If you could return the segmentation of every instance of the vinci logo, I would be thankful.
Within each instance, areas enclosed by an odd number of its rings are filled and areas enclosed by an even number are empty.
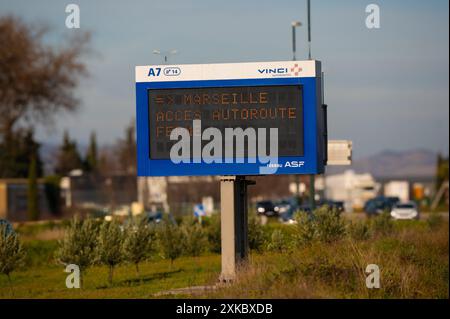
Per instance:
[[[287,74],[288,72],[288,68],[268,68],[266,69],[258,69],[258,72],[261,74],[276,74],[274,75]]]
[[[288,76],[291,75],[298,76],[300,72],[302,72],[303,71],[301,67],[300,68],[298,64],[296,64],[291,68],[274,68],[258,69],[259,74],[271,74],[275,76],[280,76],[284,75]]]
[[[289,70],[296,76],[298,76],[300,72],[302,72],[303,69],[301,67],[300,68],[298,64],[295,64],[294,67],[293,67]]]

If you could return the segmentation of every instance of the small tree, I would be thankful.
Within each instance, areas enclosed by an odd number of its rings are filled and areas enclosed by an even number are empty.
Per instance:
[[[28,219],[32,221],[35,221],[39,219],[39,194],[37,178],[37,166],[36,157],[32,155],[31,161],[29,166],[28,187],[27,199],[27,203]]]
[[[99,262],[109,267],[109,273],[108,280],[109,284],[112,284],[114,267],[120,263],[123,259],[123,247],[122,247],[124,236],[119,224],[116,220],[111,221],[104,221],[100,228],[98,240],[97,253],[97,258]]]
[[[17,234],[8,229],[6,224],[0,224],[0,272],[4,274],[8,277],[8,281],[11,282],[10,274],[15,270],[22,265],[25,257],[25,253],[20,242]]]
[[[98,155],[97,144],[96,133],[92,131],[90,138],[90,142],[89,146],[84,163],[84,167],[85,171],[90,172],[96,172],[98,168]]]
[[[259,220],[255,214],[250,214],[248,220],[248,238],[249,248],[253,250],[259,251],[262,249],[264,242],[264,231],[262,226]]]
[[[313,219],[305,212],[299,212],[295,214],[295,219],[297,224],[295,237],[297,244],[302,245],[309,244],[316,239],[316,228]]]
[[[82,169],[83,165],[81,157],[78,151],[77,144],[76,142],[70,139],[69,133],[65,130],[63,137],[63,142],[59,149],[56,160],[55,168],[54,169],[56,174],[61,175],[65,175],[69,174],[71,170],[78,169]]]
[[[327,206],[317,208],[311,215],[301,212],[296,215],[297,227],[297,231],[296,236],[298,244],[308,244],[314,241],[329,243],[342,239],[346,233],[346,222],[342,219],[338,210],[330,208]]]
[[[184,250],[186,254],[190,256],[197,257],[204,251],[208,244],[206,233],[203,229],[201,225],[194,221],[190,220],[183,226],[184,240]]]
[[[130,223],[125,230],[125,234],[126,234],[123,246],[124,254],[126,260],[134,264],[136,269],[137,276],[140,277],[139,268],[139,263],[148,259],[150,255],[154,248],[155,240],[155,235],[154,228],[150,226],[145,218],[141,218]]]
[[[183,249],[184,235],[181,228],[178,226],[173,224],[168,220],[164,220],[158,232],[158,238],[161,249],[164,257],[170,259],[172,268],[174,260],[178,258],[182,253]]]
[[[322,242],[329,243],[339,240],[343,238],[346,232],[346,225],[345,221],[341,218],[340,213],[337,209],[331,208],[327,206],[322,207],[318,208],[314,211],[314,222],[316,226],[317,232],[317,239]]]
[[[206,232],[207,232],[207,236],[210,248],[210,251],[214,253],[220,253],[221,251],[221,221],[220,214],[215,214],[208,219],[207,227]]]
[[[56,255],[60,262],[66,264],[74,264],[80,267],[80,280],[81,288],[83,285],[83,275],[87,268],[93,264],[95,260],[95,251],[97,243],[98,226],[93,219],[89,218],[84,220],[79,220],[76,216],[71,221],[70,225],[65,234],[63,240],[59,242],[59,248]]]

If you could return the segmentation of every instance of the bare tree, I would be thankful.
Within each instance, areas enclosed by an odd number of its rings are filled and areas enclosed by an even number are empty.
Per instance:
[[[48,33],[48,29],[25,24],[21,19],[12,16],[0,17],[0,135],[5,142],[12,136],[14,127],[19,122],[27,120],[29,124],[37,122],[51,123],[58,111],[74,111],[79,103],[73,94],[73,89],[77,86],[80,76],[87,75],[85,65],[79,60],[89,40],[89,34],[85,33],[70,40],[68,47],[58,48],[45,44],[43,37]]]

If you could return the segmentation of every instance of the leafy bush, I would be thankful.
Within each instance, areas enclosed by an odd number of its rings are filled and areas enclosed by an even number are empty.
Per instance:
[[[259,220],[255,214],[250,214],[248,220],[248,240],[249,248],[253,250],[259,251],[263,248],[264,242],[264,233],[263,228]]]
[[[216,253],[221,253],[221,225],[220,214],[214,214],[212,217],[207,220],[206,231],[207,239],[209,243],[209,247],[211,252]]]
[[[287,239],[285,235],[281,230],[282,229],[275,229],[272,233],[270,241],[267,246],[268,250],[279,252],[281,252],[285,250],[287,246],[287,242],[286,244]]]
[[[104,221],[101,225],[98,238],[97,255],[97,260],[101,263],[109,267],[109,273],[108,280],[111,285],[112,283],[114,267],[120,263],[123,259],[123,253],[122,246],[124,239],[124,235],[120,227],[120,224],[115,220],[110,221]]]
[[[124,257],[127,261],[135,265],[137,275],[139,276],[139,263],[149,258],[151,254],[155,247],[155,232],[154,227],[148,224],[147,220],[144,218],[135,218],[125,229],[125,238],[123,243],[123,247]]]
[[[198,222],[195,221],[185,222],[185,223],[182,227],[183,234],[184,238],[184,252],[186,255],[195,257],[200,256],[203,251],[207,248],[208,244],[206,233],[203,228]]]
[[[317,209],[310,215],[303,213],[296,214],[297,229],[296,240],[298,244],[307,244],[316,241],[329,243],[341,239],[345,234],[345,221],[341,218],[340,213],[336,210],[325,206]]]
[[[157,232],[158,239],[160,248],[164,258],[170,259],[172,267],[174,260],[181,256],[184,246],[184,234],[180,226],[175,225],[168,220],[163,220],[160,225]]]
[[[76,264],[80,269],[80,282],[82,286],[82,275],[85,270],[95,262],[95,252],[97,244],[98,225],[94,220],[89,218],[84,220],[81,220],[74,216],[69,226],[62,241],[59,242],[59,247],[56,256],[59,261],[65,264]]]
[[[314,223],[317,230],[316,234],[319,241],[329,243],[341,239],[345,234],[345,221],[341,218],[340,213],[337,209],[333,209],[325,206],[319,208],[314,211]]]
[[[392,233],[394,226],[389,212],[386,211],[371,219],[371,227],[372,231],[376,234],[383,235],[388,235]]]
[[[7,230],[6,224],[0,224],[0,272],[6,275],[9,281],[11,280],[10,273],[18,268],[23,265],[25,254],[18,236],[16,233]]]
[[[306,213],[300,212],[295,215],[295,220],[297,224],[295,237],[297,244],[307,244],[311,242],[316,239],[316,227],[314,222],[312,218]]]
[[[356,240],[366,240],[370,238],[371,237],[371,233],[369,225],[365,222],[352,222],[348,224],[348,234],[351,239]]]

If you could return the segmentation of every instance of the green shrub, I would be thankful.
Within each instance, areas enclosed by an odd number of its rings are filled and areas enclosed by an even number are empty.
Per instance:
[[[248,240],[249,248],[252,250],[260,251],[263,247],[264,243],[264,233],[263,228],[259,220],[255,214],[250,214],[248,220]]]
[[[324,206],[317,209],[310,215],[303,213],[296,214],[295,219],[297,223],[296,240],[298,244],[308,244],[314,241],[318,241],[328,243],[339,240],[345,235],[346,227],[346,223],[341,217],[339,212],[326,206]]]
[[[7,229],[6,224],[0,224],[0,272],[7,276],[9,281],[11,281],[10,274],[18,268],[23,265],[25,254],[21,243],[17,234],[12,232],[8,232]]]
[[[189,256],[197,257],[201,255],[201,253],[205,251],[208,245],[208,241],[207,238],[206,233],[201,224],[200,225],[196,219],[190,219],[186,220],[182,227],[184,238],[184,253]]]
[[[325,206],[319,208],[314,211],[314,223],[317,230],[316,234],[319,241],[328,243],[336,241],[341,239],[345,234],[345,221],[341,218],[340,213],[337,209],[333,209]]]
[[[313,219],[306,213],[300,212],[295,215],[295,220],[297,224],[296,227],[296,232],[295,237],[297,244],[303,245],[308,244],[315,240],[317,236],[316,233],[316,226]]]
[[[287,240],[285,234],[283,233],[281,229],[275,229],[272,233],[270,240],[270,241],[267,246],[268,250],[279,252],[283,252],[286,249],[287,245]]]
[[[210,251],[214,253],[221,253],[221,225],[220,214],[213,214],[209,219],[205,220],[206,224],[206,233]]]
[[[348,224],[348,234],[351,239],[356,240],[366,240],[370,238],[371,237],[371,233],[369,225],[365,222],[352,222]]]
[[[388,235],[392,233],[394,228],[394,224],[393,223],[389,212],[386,211],[371,219],[371,229],[375,234],[384,235]]]
[[[98,241],[98,245],[96,251],[97,255],[97,259],[100,263],[109,266],[109,274],[108,278],[109,284],[112,284],[114,268],[117,265],[123,260],[123,251],[122,247],[124,239],[124,235],[120,227],[120,224],[115,220],[110,221],[104,221],[101,226],[99,232]]]
[[[182,230],[179,226],[173,224],[170,220],[164,219],[161,223],[158,228],[157,235],[160,248],[164,258],[170,259],[172,267],[174,260],[181,256],[184,248],[184,234]]]
[[[146,218],[136,218],[132,220],[132,221],[125,229],[125,238],[123,243],[123,247],[124,257],[127,261],[135,265],[137,275],[139,276],[139,263],[149,258],[155,247],[155,231],[153,226],[149,225]]]
[[[82,279],[83,279],[82,275],[85,270],[95,262],[95,252],[97,244],[98,225],[94,220],[89,218],[84,220],[81,220],[76,217],[74,217],[66,231],[63,240],[59,242],[59,248],[57,252],[56,257],[59,261],[67,265],[70,264],[76,264],[80,269],[80,283],[83,283]]]

